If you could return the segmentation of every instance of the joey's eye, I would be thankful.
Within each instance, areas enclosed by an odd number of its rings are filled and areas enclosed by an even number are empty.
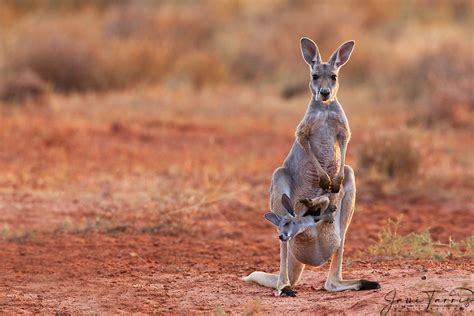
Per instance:
[[[289,222],[288,222],[284,224],[284,227],[288,227],[289,226]]]
[[[312,77],[313,80],[316,80],[320,77],[316,74],[313,74]]]
[[[332,74],[331,79],[335,81],[337,79],[337,75],[333,75]]]

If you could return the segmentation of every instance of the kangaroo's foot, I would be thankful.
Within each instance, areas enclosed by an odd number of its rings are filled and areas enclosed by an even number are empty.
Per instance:
[[[361,281],[360,279],[361,285],[361,287],[357,290],[365,290],[380,289],[381,287],[379,283],[375,281],[371,281],[362,279]]]
[[[331,182],[331,192],[334,193],[338,193],[340,190],[342,183],[344,179],[344,176],[337,175]]]
[[[286,297],[296,297],[297,291],[292,290],[291,286],[288,285],[282,288],[282,289],[278,291],[279,296]]]
[[[323,173],[319,173],[319,186],[324,190],[329,190],[331,187],[331,180],[327,173],[325,172]],[[342,184],[342,181],[341,182]]]
[[[328,280],[324,287],[325,290],[331,292],[335,292],[347,290],[364,290],[381,289],[380,284],[377,282],[365,280]]]

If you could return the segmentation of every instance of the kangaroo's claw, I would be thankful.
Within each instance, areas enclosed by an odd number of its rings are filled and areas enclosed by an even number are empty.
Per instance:
[[[326,174],[322,174],[324,175],[320,175],[319,182],[319,186],[324,190],[329,190],[331,187],[331,181],[330,177]]]
[[[340,188],[344,179],[344,177],[342,176],[336,176],[332,182],[331,183],[331,192],[334,193],[338,193],[340,190]]]
[[[293,290],[292,290],[290,286],[286,286],[280,290],[280,296],[285,297],[296,297],[297,292]]]

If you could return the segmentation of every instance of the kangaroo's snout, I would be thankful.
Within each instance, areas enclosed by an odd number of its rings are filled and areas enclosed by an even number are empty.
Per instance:
[[[330,95],[331,92],[329,88],[322,88],[319,90],[319,94],[325,99],[327,99]]]
[[[286,234],[280,234],[279,237],[280,240],[283,241],[288,241],[290,239],[288,235]]]

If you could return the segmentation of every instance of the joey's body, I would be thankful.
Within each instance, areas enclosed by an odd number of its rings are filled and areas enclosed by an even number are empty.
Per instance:
[[[349,125],[345,114],[336,97],[338,86],[336,77],[340,68],[349,58],[355,42],[346,42],[333,54],[328,63],[322,63],[317,47],[311,40],[303,38],[301,42],[303,57],[310,67],[312,78],[310,82],[310,89],[313,95],[307,110],[297,129],[295,142],[282,166],[276,169],[273,175],[270,193],[270,207],[272,212],[281,216],[285,215],[291,207],[297,219],[306,216],[311,210],[303,200],[309,201],[310,206],[317,206],[323,199],[335,206],[334,221],[320,221],[310,226],[290,240],[280,242],[280,274],[276,275],[256,271],[244,278],[245,281],[252,281],[268,287],[276,288],[280,294],[295,295],[291,288],[299,280],[305,265],[319,266],[331,259],[330,271],[324,288],[329,291],[371,289],[380,287],[378,283],[364,280],[343,280],[341,268],[345,236],[354,211],[356,188],[353,170],[345,164],[345,154],[350,135]],[[282,203],[284,195],[289,197],[291,205],[285,207]],[[327,200],[327,189],[332,192]]]

